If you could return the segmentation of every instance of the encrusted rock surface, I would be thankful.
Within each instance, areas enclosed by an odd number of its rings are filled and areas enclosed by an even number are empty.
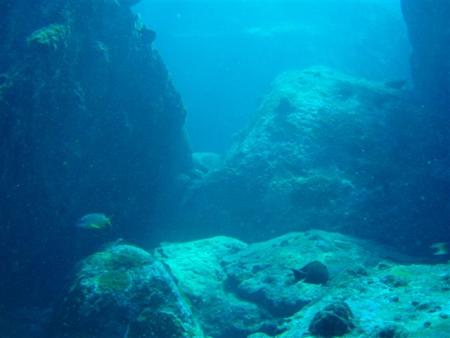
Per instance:
[[[339,234],[313,230],[303,233],[291,233],[265,242],[246,244],[233,238],[219,237],[186,243],[165,244],[156,250],[155,256],[166,264],[175,278],[181,290],[190,301],[193,313],[197,316],[206,334],[215,337],[314,337],[309,326],[316,314],[331,304],[346,303],[352,314],[347,323],[344,337],[385,337],[390,334],[394,337],[434,337],[445,337],[442,333],[449,328],[448,315],[450,308],[449,294],[450,290],[449,264],[431,265],[410,264],[413,260],[387,248]],[[323,261],[330,270],[330,280],[324,285],[295,281],[292,270],[315,260]],[[401,283],[390,283],[391,279]]]
[[[313,335],[323,337],[331,337],[342,336],[348,333],[354,328],[353,319],[353,315],[349,306],[344,302],[337,302],[328,305],[318,312],[315,315],[310,323],[309,330]]]
[[[138,240],[145,220],[154,219],[161,193],[167,189],[173,177],[190,166],[190,155],[183,129],[185,111],[178,93],[174,89],[159,54],[152,46],[153,32],[143,26],[129,7],[138,1],[96,0],[67,1],[63,0],[6,0],[0,3],[0,135],[0,252],[2,257],[8,257],[0,267],[0,273],[5,276],[0,283],[0,298],[6,302],[33,301],[30,295],[40,295],[38,301],[48,302],[58,281],[73,263],[75,254],[83,255],[93,248],[88,239],[75,240],[72,225],[83,215],[90,212],[103,212],[114,218],[116,230],[124,236]]]
[[[172,277],[162,263],[153,259],[151,255],[145,251],[131,245],[119,244],[97,253],[84,260],[53,324],[53,337],[66,337],[71,338],[84,337],[109,338],[113,337],[146,338],[153,338],[202,337],[203,335],[194,318],[188,303],[180,292]]]
[[[264,101],[253,122],[242,134],[225,158],[223,165],[199,179],[193,181],[184,203],[185,210],[178,222],[191,225],[187,235],[196,236],[220,232],[248,240],[266,239],[293,230],[316,228],[345,232],[383,241],[414,252],[421,250],[429,254],[428,246],[434,242],[450,240],[447,221],[450,217],[448,162],[441,135],[435,132],[431,116],[412,100],[408,90],[355,78],[322,68],[313,68],[302,71],[285,73],[276,80],[271,92]]]
[[[41,337],[93,338],[122,337],[132,338],[169,337],[259,338],[266,337],[291,338],[305,337],[390,338],[445,338],[450,328],[450,264],[416,264],[414,258],[404,256],[389,248],[336,233],[312,230],[304,233],[290,233],[265,242],[249,244],[230,237],[217,237],[183,243],[165,243],[150,253],[127,243],[115,243],[82,261],[60,307],[55,310],[51,324],[52,332]],[[293,269],[315,261],[322,261],[329,270],[329,279],[326,284],[312,284],[294,278]]]

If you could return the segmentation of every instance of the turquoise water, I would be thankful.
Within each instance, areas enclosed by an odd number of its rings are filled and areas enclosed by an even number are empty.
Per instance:
[[[189,111],[187,126],[192,132],[190,137],[194,150],[224,152],[230,145],[233,135],[248,124],[276,76],[283,71],[320,65],[328,66],[341,71],[374,80],[400,80],[410,79],[408,61],[410,50],[406,29],[400,9],[400,1],[343,0],[293,1],[251,1],[178,1],[172,0],[138,4],[134,9],[146,24],[156,30],[158,35],[155,45],[162,54],[173,79]]]

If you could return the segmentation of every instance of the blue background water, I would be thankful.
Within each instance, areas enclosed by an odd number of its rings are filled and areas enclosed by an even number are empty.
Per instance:
[[[208,151],[223,152],[230,145],[233,135],[247,124],[262,98],[268,91],[273,80],[280,72],[292,69],[300,69],[314,65],[326,66],[354,75],[376,80],[396,80],[409,78],[409,59],[410,49],[399,1],[395,0],[249,0],[158,0],[142,2],[135,7],[135,12],[140,14],[143,21],[157,32],[156,47],[162,55],[174,82],[182,97],[188,111],[187,126],[194,151]]]

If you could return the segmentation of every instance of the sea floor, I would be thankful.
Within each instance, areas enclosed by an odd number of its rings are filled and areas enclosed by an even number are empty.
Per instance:
[[[67,295],[62,313],[55,313],[51,322],[52,336],[63,337],[183,337],[284,337],[414,337],[447,338],[450,331],[450,267],[448,263],[426,264],[381,245],[337,233],[313,230],[304,232],[290,233],[267,241],[250,244],[228,237],[216,237],[184,243],[165,243],[150,252],[123,242],[114,243],[83,261]],[[1,337],[20,337],[6,334]]]

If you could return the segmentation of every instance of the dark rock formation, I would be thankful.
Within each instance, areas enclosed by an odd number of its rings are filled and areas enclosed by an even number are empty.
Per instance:
[[[431,115],[410,99],[408,91],[339,74],[326,69],[316,68],[282,75],[276,80],[273,90],[264,101],[252,125],[244,131],[224,160],[223,166],[208,173],[204,178],[193,182],[186,198],[183,220],[192,235],[196,231],[202,235],[218,231],[245,239],[256,240],[298,229],[317,228],[348,232],[394,244],[416,253],[420,249],[429,254],[430,243],[449,240],[448,223],[450,216],[450,175],[448,154],[444,151],[442,134],[436,132]]]
[[[128,7],[137,1],[54,0],[18,1],[1,1],[0,8],[0,115],[0,243],[2,261],[1,268],[0,298],[4,301],[20,302],[20,297],[27,298],[32,294],[47,298],[49,294],[42,291],[46,288],[56,292],[59,280],[70,267],[76,244],[85,245],[85,241],[77,241],[71,227],[79,217],[88,212],[102,212],[112,217],[116,231],[127,238],[137,238],[136,234],[154,218],[159,194],[168,186],[174,176],[190,164],[190,155],[183,132],[185,112],[180,99],[168,78],[167,72],[158,54],[151,45],[154,34],[141,25]]]
[[[408,28],[411,43],[413,50],[411,61],[411,66],[413,78],[418,92],[430,107],[439,109],[448,118],[448,114],[450,107],[450,2],[439,0],[401,0],[405,20]]]
[[[354,326],[353,321],[353,315],[348,305],[343,302],[339,302],[328,305],[314,316],[309,328],[311,333],[315,336],[324,337],[332,337],[341,336],[351,331]]]
[[[398,325],[391,325],[393,324],[377,329],[376,332],[370,337],[377,338],[406,338],[409,336],[408,335],[404,329]]]
[[[97,253],[86,259],[82,264],[60,310],[54,320],[53,325],[53,337],[77,338],[86,336],[100,338],[120,337],[141,338],[152,338],[169,337],[173,338],[192,337],[204,337],[195,321],[189,305],[183,298],[174,281],[162,263],[154,260],[148,252],[130,245],[119,244]]]

